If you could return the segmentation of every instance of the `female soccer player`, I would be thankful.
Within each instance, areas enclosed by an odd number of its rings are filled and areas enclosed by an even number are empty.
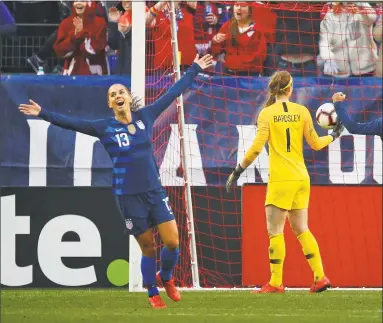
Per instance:
[[[179,242],[177,225],[165,191],[161,184],[158,170],[152,147],[152,137],[153,125],[158,116],[179,96],[190,86],[198,73],[212,65],[212,56],[206,55],[200,59],[197,55],[192,66],[188,69],[184,76],[170,88],[166,94],[149,106],[139,109],[137,102],[126,87],[120,84],[113,84],[108,91],[108,104],[114,113],[114,117],[99,120],[89,121],[72,118],[42,109],[38,104],[31,100],[29,104],[21,104],[18,109],[26,115],[37,116],[59,127],[76,131],[99,138],[101,142],[111,157],[113,164],[113,188],[118,207],[124,217],[127,229],[137,240],[142,251],[141,269],[144,282],[148,290],[149,302],[153,308],[162,308],[166,307],[158,292],[157,283],[165,287],[167,295],[174,301],[179,301],[181,297],[172,277],[173,270],[177,263],[179,255]],[[157,226],[164,247],[161,252],[161,270],[156,274],[156,256],[155,243],[152,231],[152,226]]]
[[[339,121],[343,123],[344,127],[352,134],[373,135],[380,136],[383,141],[383,128],[382,117],[375,119],[372,121],[363,123],[359,123],[352,120],[346,109],[341,104],[346,98],[345,94],[340,92],[336,92],[332,98]]]
[[[278,71],[272,77],[268,85],[269,98],[264,109],[260,112],[257,123],[258,127],[257,133],[252,146],[227,180],[226,187],[229,192],[232,184],[260,153],[267,141],[269,146],[269,179],[265,204],[268,234],[270,239],[269,252],[271,275],[270,281],[262,287],[260,291],[252,291],[256,293],[284,293],[284,288],[282,281],[283,264],[285,256],[284,225],[287,217],[293,230],[301,244],[304,253],[314,274],[314,282],[309,292],[320,292],[330,287],[330,282],[324,273],[318,245],[314,237],[308,229],[308,209],[310,189],[310,178],[303,158],[303,135],[313,150],[320,150],[339,137],[343,128],[339,123],[330,135],[319,137],[314,129],[311,116],[307,108],[301,105],[289,101],[293,91],[293,81],[291,75],[286,71]]]

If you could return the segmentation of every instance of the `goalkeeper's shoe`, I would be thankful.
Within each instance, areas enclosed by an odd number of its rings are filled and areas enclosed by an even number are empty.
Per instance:
[[[329,280],[325,275],[321,280],[315,281],[310,289],[309,293],[317,293],[322,292],[326,290],[330,287],[330,282]]]
[[[275,287],[267,283],[259,290],[255,290],[251,291],[252,294],[256,294],[271,293],[283,293],[285,292],[285,288],[282,284],[280,287]]]
[[[149,301],[150,305],[154,308],[165,308],[167,307],[165,303],[163,301],[160,295],[154,295],[156,296],[149,297]]]
[[[164,287],[168,297],[174,301],[176,301],[176,302],[181,300],[181,295],[175,284],[173,277],[171,280],[167,281],[162,280],[161,275],[160,277],[160,272],[157,272],[156,276],[157,284],[158,286],[162,286]]]

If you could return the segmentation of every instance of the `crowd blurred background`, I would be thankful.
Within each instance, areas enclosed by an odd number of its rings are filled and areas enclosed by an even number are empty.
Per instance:
[[[278,69],[289,70],[294,76],[308,76],[329,75],[337,77],[362,76],[382,76],[382,11],[380,3],[357,2],[353,3],[335,2],[312,3],[306,2],[282,2],[175,1],[178,39],[182,70],[189,66],[197,53],[201,54],[212,53],[215,58],[215,66],[209,73],[213,74],[237,76],[268,76]],[[131,71],[132,26],[132,1],[0,1],[1,73],[25,73],[79,75],[129,75]],[[146,1],[146,64],[148,73],[171,73],[172,57],[169,5],[167,1]]]

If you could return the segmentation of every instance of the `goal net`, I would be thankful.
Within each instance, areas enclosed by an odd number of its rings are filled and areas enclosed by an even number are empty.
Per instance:
[[[263,212],[264,185],[268,179],[268,150],[267,145],[253,165],[244,172],[229,194],[225,190],[225,181],[251,145],[256,133],[256,119],[267,98],[266,90],[269,77],[276,70],[288,70],[294,77],[294,92],[291,100],[307,107],[314,118],[316,109],[323,103],[330,102],[333,94],[340,91],[347,95],[346,106],[352,117],[360,123],[382,117],[381,34],[381,14],[376,4],[328,5],[313,3],[239,3],[233,8],[233,2],[198,3],[196,8],[184,2],[175,7],[174,22],[168,6],[157,12],[153,23],[146,27],[146,104],[153,102],[175,82],[177,68],[183,71],[190,66],[197,51],[202,55],[212,53],[215,59],[214,67],[198,76],[192,87],[159,118],[154,129],[153,142],[162,182],[167,190],[180,232],[180,260],[175,272],[177,284],[183,287],[198,287],[191,268],[198,268],[199,287],[242,287],[260,283],[259,270],[268,270],[267,245],[266,226]],[[338,252],[358,236],[359,248],[355,247],[354,252],[368,248],[381,248],[381,230],[376,230],[377,238],[367,243],[368,227],[381,224],[381,198],[372,199],[369,208],[374,215],[363,213],[363,208],[359,207],[360,217],[354,219],[342,214],[331,214],[331,209],[347,197],[342,189],[344,185],[357,186],[358,206],[371,195],[364,187],[382,188],[382,142],[378,136],[351,135],[345,130],[341,138],[322,151],[314,151],[305,143],[304,154],[312,185],[328,187],[331,195],[319,204],[319,193],[311,197],[317,210],[309,209],[318,216],[314,230],[321,245],[325,266],[333,257],[332,247]],[[258,183],[263,191],[256,191],[260,208],[256,208],[257,228],[243,227],[245,213],[252,214],[251,193],[243,205],[242,186],[248,183]],[[337,224],[343,227],[328,237],[320,223],[331,225],[331,216],[341,217]],[[381,265],[381,252],[367,260],[370,265]],[[262,240],[261,245],[245,245],[244,233],[254,241]],[[255,279],[245,278],[252,269],[258,275]],[[179,53],[175,61],[172,46],[177,46]],[[324,136],[328,132],[316,126],[317,133]],[[300,252],[299,246],[293,241],[288,252],[294,248]],[[307,264],[301,275],[311,275]],[[187,222],[193,217],[194,233]],[[184,112],[184,126],[180,120],[181,108]],[[352,233],[342,238],[342,229]],[[285,271],[292,270],[290,263],[286,262]],[[328,208],[318,210],[321,203],[325,203]],[[237,24],[247,15],[244,26]],[[212,25],[206,21],[213,13]],[[217,35],[223,34],[227,37],[223,41]],[[189,188],[191,193],[191,201],[187,200]],[[198,258],[193,260],[193,247]],[[193,208],[187,209],[189,201]],[[184,182],[186,171],[188,182]],[[159,253],[161,246],[157,238]]]

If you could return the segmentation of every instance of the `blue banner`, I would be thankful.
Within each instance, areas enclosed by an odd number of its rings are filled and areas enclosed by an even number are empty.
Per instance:
[[[130,79],[125,77],[87,77],[2,75],[0,90],[1,105],[0,110],[0,186],[111,186],[111,161],[101,145],[96,139],[52,126],[37,118],[27,118],[18,111],[18,105],[32,99],[45,108],[56,112],[87,119],[104,118],[113,115],[107,104],[107,89],[111,84],[120,83],[130,87]],[[266,100],[267,78],[241,78],[200,76],[189,91],[184,94],[186,155],[193,185],[223,185],[232,169],[250,146],[256,131],[255,123],[256,117]],[[306,163],[313,183],[360,184],[382,183],[382,145],[379,137],[350,135],[346,131],[340,140],[333,143],[327,148],[316,152],[305,144]],[[367,121],[382,115],[382,80],[377,78],[358,78],[336,79],[324,78],[295,78],[293,101],[308,107],[313,116],[320,105],[330,101],[333,92],[342,91],[347,95],[348,109],[357,121]],[[158,120],[154,134],[154,146],[163,183],[166,187],[183,185],[176,106],[172,105]],[[267,181],[267,148],[237,184]],[[157,97],[172,81],[166,77],[159,82],[154,79],[147,79],[147,98]],[[323,136],[326,131],[316,126],[318,133]]]

